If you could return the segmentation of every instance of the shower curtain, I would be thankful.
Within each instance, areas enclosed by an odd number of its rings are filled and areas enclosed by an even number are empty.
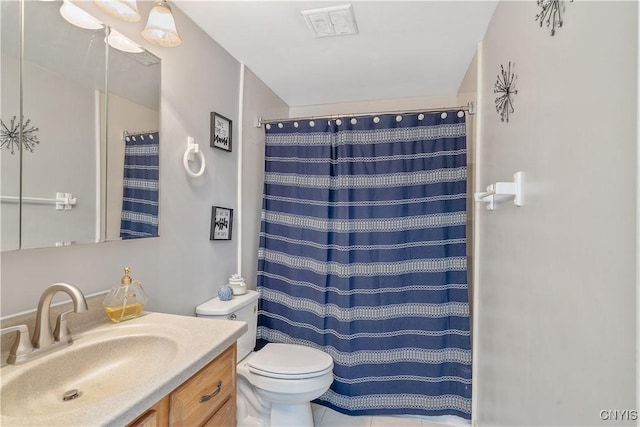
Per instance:
[[[450,111],[436,114],[387,115],[329,120],[293,121],[267,126],[264,192],[258,265],[259,317],[259,346],[267,342],[297,343],[320,349],[334,357],[334,384],[317,402],[350,415],[376,414],[455,415],[469,419],[471,411],[471,355],[466,270],[466,145],[464,112]]]
[[[158,236],[158,197],[159,187],[158,183],[159,169],[159,132],[132,134],[125,137],[124,177],[123,182],[123,198],[121,214],[120,238],[127,239]]]

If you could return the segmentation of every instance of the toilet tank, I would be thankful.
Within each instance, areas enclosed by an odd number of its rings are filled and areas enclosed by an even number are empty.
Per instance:
[[[238,362],[253,351],[256,344],[258,292],[249,289],[244,295],[234,295],[232,299],[228,301],[222,301],[217,297],[207,301],[196,307],[196,316],[228,320],[237,320],[247,322],[248,331],[239,338],[237,344],[237,360]]]

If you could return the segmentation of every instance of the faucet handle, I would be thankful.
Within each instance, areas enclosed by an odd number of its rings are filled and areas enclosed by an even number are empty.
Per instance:
[[[7,363],[12,364],[22,363],[25,355],[30,353],[33,351],[33,347],[30,341],[28,327],[23,324],[5,328],[0,330],[0,335],[13,332],[18,332],[15,341],[11,348]]]
[[[72,342],[71,332],[68,327],[67,322],[67,316],[72,313],[74,313],[74,310],[70,310],[60,314],[57,318],[56,324],[55,328],[53,332],[54,340],[57,341],[66,341],[70,343]]]

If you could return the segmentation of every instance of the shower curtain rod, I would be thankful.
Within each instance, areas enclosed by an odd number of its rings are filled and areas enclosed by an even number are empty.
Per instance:
[[[264,119],[258,116],[255,126],[259,129],[262,125],[267,124],[297,120],[328,119],[351,117],[357,117],[373,115],[392,114],[410,114],[417,113],[440,112],[447,110],[451,110],[466,111],[471,115],[475,114],[475,106],[473,102],[468,102],[467,106],[448,107],[406,110],[395,111],[377,112],[346,114],[324,115],[289,118],[273,119]]]
[[[134,131],[136,132],[128,131],[124,131],[123,130],[121,139],[124,140],[127,136],[134,135],[142,134],[153,133],[159,132],[159,130],[149,130],[147,131]]]

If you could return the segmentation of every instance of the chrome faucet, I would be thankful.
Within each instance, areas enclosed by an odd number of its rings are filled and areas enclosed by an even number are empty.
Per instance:
[[[68,344],[72,342],[66,319],[67,315],[73,312],[78,313],[84,312],[88,310],[88,305],[84,296],[80,289],[73,285],[62,283],[57,283],[50,286],[43,292],[38,305],[35,328],[32,343],[34,349],[43,349],[55,343],[65,340]],[[50,320],[50,310],[51,302],[55,294],[60,291],[67,293],[72,299],[74,306],[73,311],[68,311],[59,315],[57,319],[56,331],[52,331]]]
[[[34,335],[30,343],[27,325],[17,325],[0,330],[0,335],[7,333],[17,333],[15,342],[11,348],[7,363],[12,364],[19,364],[39,357],[60,348],[70,345],[73,341],[67,325],[67,317],[71,312],[80,313],[88,310],[88,304],[81,290],[73,285],[62,283],[57,283],[50,286],[43,292],[38,305]],[[55,330],[51,330],[50,315],[51,302],[54,296],[59,291],[67,293],[73,301],[74,309],[60,314],[57,319]]]

